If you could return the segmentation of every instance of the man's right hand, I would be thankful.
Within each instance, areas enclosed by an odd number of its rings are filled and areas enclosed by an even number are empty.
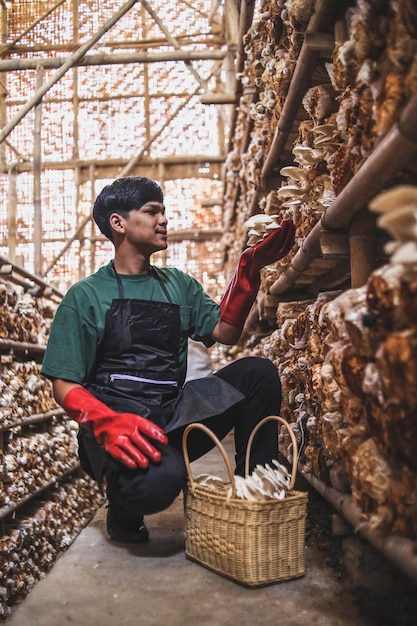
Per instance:
[[[162,444],[167,444],[168,440],[162,429],[146,418],[130,413],[119,413],[112,410],[81,386],[74,386],[66,395],[61,404],[67,414],[81,425],[91,429],[98,443],[102,444],[107,452],[114,458],[122,463],[130,469],[145,468],[149,465],[149,461],[159,462],[162,454],[149,442],[148,437]]]

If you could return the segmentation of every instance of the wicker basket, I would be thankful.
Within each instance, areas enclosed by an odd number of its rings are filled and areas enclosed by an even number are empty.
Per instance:
[[[183,434],[183,449],[189,479],[184,501],[185,513],[185,549],[186,557],[224,576],[249,587],[254,587],[299,577],[305,574],[304,550],[306,513],[308,493],[293,491],[297,465],[297,445],[294,434],[284,419],[278,416],[269,416],[260,422],[251,434],[246,453],[245,474],[248,475],[250,452],[253,439],[258,429],[266,422],[272,420],[283,423],[289,431],[293,444],[293,463],[290,490],[284,500],[270,499],[255,502],[237,498],[234,477],[229,460],[223,446],[211,430],[199,423],[190,424]],[[192,428],[201,429],[209,435],[220,450],[226,465],[229,477],[219,489],[211,489],[195,482],[192,476],[187,447],[188,434]]]

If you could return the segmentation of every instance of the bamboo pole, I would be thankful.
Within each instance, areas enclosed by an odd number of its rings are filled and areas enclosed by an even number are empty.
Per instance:
[[[41,278],[29,272],[22,267],[18,265],[11,261],[11,259],[0,256],[0,266],[11,266],[10,270],[13,274],[16,273],[17,275],[28,279],[37,285],[38,285],[41,291],[51,294],[55,294],[61,299],[63,294],[53,287],[52,287]],[[14,281],[14,275],[13,278]]]
[[[144,125],[145,129],[145,140],[149,141],[151,134],[151,122],[150,118],[151,110],[149,95],[149,68],[144,64],[143,71],[143,81],[144,99],[145,121]],[[140,13],[142,24],[143,35],[145,39],[148,37],[148,21],[146,18],[146,10],[143,4],[141,4]]]
[[[81,59],[89,49],[93,47],[102,36],[122,17],[130,10],[137,0],[128,0],[119,11],[118,11],[97,32],[87,43],[83,45],[72,55],[68,59],[46,83],[39,89],[35,93],[8,124],[5,125],[0,133],[0,144],[5,140],[15,127],[36,104],[38,104],[50,88],[57,83],[64,74],[75,65],[77,61]]]
[[[235,66],[236,68],[235,73],[237,78],[243,70],[244,66],[245,55],[243,43],[244,37],[252,23],[254,11],[255,0],[242,0],[241,8],[239,18],[239,25],[238,46]],[[233,110],[230,125],[228,149],[229,153],[233,148],[233,138],[235,134],[235,130],[238,113],[238,103],[243,90],[241,80],[236,80],[235,89],[235,102],[236,106]]]
[[[75,195],[74,201],[77,224],[83,216],[80,206],[81,172],[78,159],[79,155],[79,126],[78,122],[79,114],[79,103],[78,94],[79,88],[78,79],[79,75],[77,67],[72,67],[72,74],[73,93],[72,104],[73,134],[73,157],[77,162],[74,171]],[[73,4],[72,18],[73,28],[73,39],[74,43],[79,44],[79,0],[76,0]],[[86,276],[85,258],[83,251],[85,244],[85,239],[80,240],[78,250],[78,278],[81,279]]]
[[[179,49],[170,51],[160,52],[138,51],[133,53],[121,53],[112,55],[103,53],[91,54],[76,61],[73,65],[78,66],[112,65],[117,64],[125,65],[139,63],[148,64],[152,63],[201,60],[221,60],[230,54],[227,50],[212,50],[208,49],[191,51],[193,50],[187,50]],[[9,59],[0,61],[0,72],[19,71],[34,69],[41,66],[45,69],[52,69],[59,68],[65,63],[65,59],[60,57],[46,58],[18,59]]]
[[[239,108],[239,101],[243,92],[243,88],[241,80],[237,78],[243,72],[245,56],[243,41],[246,34],[253,21],[255,0],[243,0],[241,6],[239,18],[239,24],[238,45],[235,66],[235,85],[233,90],[235,95],[235,105],[232,109],[227,151],[232,151]],[[241,154],[245,153],[249,143],[254,121],[249,115],[246,124],[246,128],[244,141],[241,150]],[[235,192],[233,196],[231,221],[235,215],[237,204],[239,200],[241,191],[240,185],[236,182]],[[258,95],[258,89],[252,95],[252,103]],[[226,182],[224,185],[224,195],[226,195],[227,187]]]
[[[16,220],[17,198],[17,175],[14,166],[10,166],[8,173],[8,199],[7,222],[8,246],[8,256],[11,261],[14,262],[16,258]]]
[[[377,240],[376,215],[368,210],[364,210],[355,215],[350,226],[349,238],[351,281],[351,287],[355,288],[363,286],[367,281],[369,276],[376,267],[377,255]]]
[[[236,50],[238,45],[239,37],[239,14],[237,4],[234,0],[225,0],[224,15],[225,19],[226,41],[229,52],[230,51]]]
[[[299,470],[301,475],[351,524],[354,530],[364,537],[395,565],[410,578],[413,582],[417,582],[417,553],[415,549],[415,542],[404,537],[389,535],[374,530],[370,524],[364,521],[362,511],[353,503],[352,498],[349,494],[342,493],[316,478],[312,472],[307,471],[303,465],[299,464]]]
[[[110,36],[106,41],[106,47],[111,48],[135,50],[147,50],[150,48],[165,47],[168,45],[165,37],[160,36],[147,39],[142,38],[138,39],[134,38],[130,38],[127,40],[117,37],[114,41]],[[13,48],[13,53],[19,56],[29,53],[33,54],[38,53],[46,54],[60,51],[65,54],[71,54],[79,47],[73,42],[69,42],[53,45],[52,43],[44,44],[36,43],[32,45],[18,45]],[[207,47],[220,46],[224,46],[224,37],[220,35],[214,35],[208,43],[206,31],[189,34],[185,33],[177,35],[177,40],[186,46],[193,44],[200,44]]]
[[[97,240],[94,229],[94,224],[92,220],[91,221],[90,249],[90,273],[93,273],[94,269],[96,266],[96,244]],[[95,170],[93,165],[90,165],[89,170],[89,176],[90,198],[90,203],[92,207],[94,203],[95,189]]]
[[[7,76],[0,77],[0,128],[7,122],[7,107],[6,103],[7,93],[7,84],[6,82]],[[5,3],[1,1],[0,8],[0,42],[2,43],[7,41],[8,32],[7,15],[7,9]],[[6,146],[0,144],[0,167],[5,168],[7,167]]]
[[[120,168],[125,166],[128,160],[125,158],[109,158],[104,160],[96,159],[91,159],[81,160],[71,159],[64,161],[43,161],[41,168],[51,170],[66,170],[74,168],[79,165],[80,169],[87,169],[92,165],[100,169],[113,168]],[[158,162],[161,161],[171,168],[189,167],[194,167],[206,163],[216,166],[219,171],[224,161],[224,156],[220,155],[213,156],[203,155],[190,155],[188,156],[180,157],[171,156],[158,158]],[[14,152],[19,161],[14,164],[17,173],[32,171],[32,161],[26,159],[10,145],[9,146]],[[155,164],[155,160],[149,157],[144,156],[142,160],[143,166],[152,168]],[[8,170],[0,168],[0,172],[7,173]],[[5,144],[10,144],[6,139]],[[175,176],[180,178],[182,176]]]
[[[39,102],[35,107],[34,134],[33,159],[33,184],[34,206],[33,228],[34,228],[33,238],[34,246],[34,273],[38,275],[42,275],[42,214],[41,191],[41,172],[42,168],[41,163],[42,159],[41,150],[42,109],[42,102]],[[36,75],[36,84],[38,90],[42,85],[44,72],[42,68],[38,68]]]
[[[214,105],[223,104],[235,104],[235,96],[233,92],[207,92],[201,96],[201,103],[207,105],[216,104]]]

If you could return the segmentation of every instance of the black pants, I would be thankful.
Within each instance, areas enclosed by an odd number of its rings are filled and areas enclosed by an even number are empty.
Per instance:
[[[157,513],[169,507],[175,500],[186,483],[187,475],[182,450],[182,438],[184,427],[169,433],[169,445],[160,446],[162,457],[158,464],[151,463],[145,470],[140,469],[130,470],[107,455],[104,477],[107,483],[107,494],[110,504],[118,509],[118,515],[128,518]],[[236,474],[244,476],[245,457],[248,439],[254,427],[266,416],[279,414],[281,399],[281,385],[276,367],[267,359],[256,357],[247,357],[236,361],[216,372],[215,376],[219,376],[244,395],[244,399],[220,415],[209,418],[204,422],[221,440],[234,428]],[[250,461],[250,471],[257,464],[265,465],[278,457],[278,430],[276,422],[266,422],[258,432],[253,442]],[[208,434],[194,428],[189,434],[187,447],[190,461],[200,458],[215,446]],[[194,420],[198,423],[198,414]]]

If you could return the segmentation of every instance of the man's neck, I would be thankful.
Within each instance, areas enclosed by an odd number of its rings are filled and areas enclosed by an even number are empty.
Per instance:
[[[116,253],[113,264],[115,269],[117,273],[122,274],[128,274],[135,275],[143,273],[150,270],[150,263],[149,258],[145,258],[141,255],[131,255],[127,257]]]

